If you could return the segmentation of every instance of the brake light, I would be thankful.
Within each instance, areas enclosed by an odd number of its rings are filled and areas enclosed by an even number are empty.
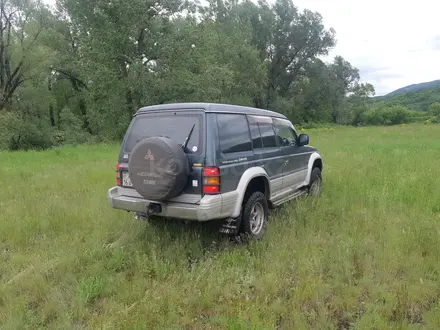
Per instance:
[[[116,166],[116,185],[120,186],[121,185],[120,174],[120,165],[119,162]]]
[[[203,193],[206,194],[218,194],[219,192],[219,186],[208,186],[204,185],[203,188]]]
[[[203,173],[204,176],[207,177],[217,176],[219,175],[219,171],[218,168],[204,168]]]
[[[203,171],[203,193],[206,194],[218,194],[220,191],[220,180],[219,169],[217,168],[204,168]]]

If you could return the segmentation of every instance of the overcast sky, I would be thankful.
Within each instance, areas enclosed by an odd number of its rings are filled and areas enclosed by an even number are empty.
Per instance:
[[[362,80],[370,82],[375,86],[377,95],[382,95],[404,86],[416,83],[440,79],[440,0],[399,1],[387,0],[293,0],[298,7],[320,12],[323,17],[325,25],[335,29],[338,42],[330,56],[338,55],[342,56],[360,70]]]
[[[377,95],[382,95],[410,84],[440,79],[440,0],[399,1],[395,0],[294,0],[295,5],[302,9],[306,8],[321,13],[327,28],[333,27],[336,31],[337,45],[331,53],[330,57],[337,55],[342,56],[360,70],[362,80],[372,83],[375,87]],[[45,0],[53,4],[56,0]]]

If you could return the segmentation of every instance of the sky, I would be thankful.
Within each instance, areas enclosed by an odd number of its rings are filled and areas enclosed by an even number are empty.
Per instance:
[[[439,20],[440,6],[440,0],[399,1],[395,0],[293,0],[295,5],[301,9],[308,9],[321,13],[325,26],[336,30],[337,44],[326,59],[330,61],[335,55],[340,55],[360,70],[361,80],[373,84],[376,90],[376,95],[383,95],[405,86],[412,84],[440,79],[440,24]],[[56,0],[44,0],[48,3],[54,3]]]
[[[377,95],[383,95],[405,86],[412,84],[440,79],[440,23],[439,19],[440,7],[440,1],[434,0],[402,1],[387,0],[293,0],[300,9],[306,8],[321,13],[324,23],[327,28],[333,27],[336,31],[337,44],[330,54],[330,59],[339,54],[360,70],[361,79],[374,85]]]

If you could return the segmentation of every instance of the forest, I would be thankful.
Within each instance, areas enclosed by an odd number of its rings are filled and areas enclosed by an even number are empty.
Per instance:
[[[283,113],[296,124],[331,123],[350,125],[368,124],[366,113],[375,116],[377,109],[371,109],[375,92],[371,84],[361,83],[359,71],[341,56],[336,56],[329,62],[322,60],[337,43],[336,31],[324,26],[322,16],[316,12],[298,9],[291,0],[278,0],[270,4],[266,1],[211,0],[203,3],[193,0],[166,0],[157,2],[141,0],[58,0],[54,8],[35,0],[0,0],[0,150],[43,149],[58,145],[121,140],[135,110],[142,106],[175,102],[215,102],[252,106],[269,109]],[[390,113],[400,121],[402,110],[408,118],[407,108],[391,108]]]
[[[392,93],[388,95],[383,96],[379,96],[374,99],[376,104],[381,107],[388,105],[398,105],[407,107],[409,109],[419,111],[429,111],[433,104],[440,103],[440,84],[437,86],[422,88],[418,90],[413,90],[405,91],[397,93]]]

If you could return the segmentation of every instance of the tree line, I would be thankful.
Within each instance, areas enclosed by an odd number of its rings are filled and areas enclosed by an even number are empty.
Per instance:
[[[196,0],[164,0],[155,2],[142,0],[58,0],[55,8],[49,8],[38,0],[0,0],[0,147],[12,150],[49,147],[69,143],[83,143],[89,141],[113,141],[122,138],[134,112],[141,106],[174,102],[218,102],[267,108],[284,114],[297,124],[323,122],[354,125],[362,124],[373,102],[374,86],[360,82],[359,70],[339,55],[328,63],[322,60],[336,44],[335,30],[326,28],[319,13],[298,9],[291,0],[278,0],[271,4],[266,1],[210,0],[202,4]]]

